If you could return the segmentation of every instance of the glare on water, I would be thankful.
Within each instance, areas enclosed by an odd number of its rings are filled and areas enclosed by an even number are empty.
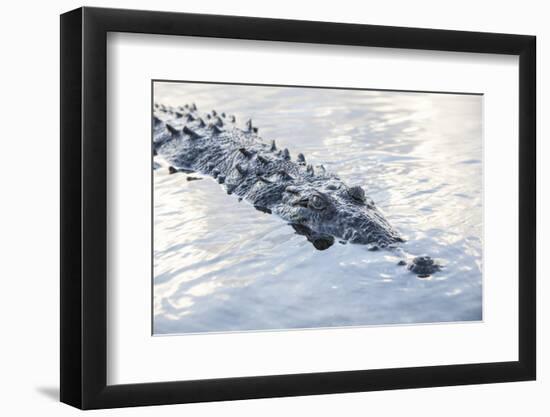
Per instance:
[[[207,177],[200,181],[187,181],[186,174],[169,175],[165,165],[154,172],[154,332],[158,334],[308,328],[482,320],[482,96],[470,95],[264,87],[178,83],[155,83],[155,101],[174,106],[195,102],[201,111],[217,110],[236,115],[239,124],[251,117],[261,136],[288,148],[295,157],[301,151],[309,162],[323,165],[350,185],[361,185],[382,210],[387,218],[406,240],[399,250],[367,251],[364,246],[337,243],[325,251],[319,251],[278,217],[257,211],[247,203],[225,193],[215,181]],[[436,258],[446,267],[429,278],[420,278],[397,264],[398,260],[424,254]]]

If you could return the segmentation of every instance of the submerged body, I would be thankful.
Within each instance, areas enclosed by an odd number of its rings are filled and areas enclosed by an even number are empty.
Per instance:
[[[181,107],[175,109],[156,104],[153,122],[153,141],[154,151],[162,156],[171,166],[172,172],[180,170],[190,170],[214,177],[229,194],[233,194],[247,201],[259,210],[277,215],[292,225],[296,232],[304,236],[319,250],[328,249],[336,238],[341,242],[369,245],[372,249],[388,247],[404,241],[387,221],[372,200],[368,198],[361,187],[347,185],[335,174],[326,172],[322,165],[314,166],[308,164],[302,153],[292,158],[288,149],[279,149],[274,141],[267,143],[258,134],[258,130],[249,120],[244,129],[237,128],[234,117],[213,111],[201,116],[194,105]],[[433,263],[422,268],[423,273],[436,272],[440,267]]]

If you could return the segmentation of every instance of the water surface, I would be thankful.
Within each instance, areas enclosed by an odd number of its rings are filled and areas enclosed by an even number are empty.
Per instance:
[[[185,174],[169,175],[165,164],[159,156],[154,160],[162,166],[153,173],[154,201],[154,334],[163,334],[426,323],[482,320],[482,96],[472,95],[270,87],[156,82],[154,90],[154,101],[174,106],[195,102],[200,111],[216,110],[235,115],[240,123],[251,117],[265,140],[275,139],[280,147],[287,147],[294,156],[302,151],[309,163],[322,164],[349,185],[361,185],[407,242],[397,250],[367,251],[364,246],[337,243],[325,251],[318,251],[280,218],[257,211],[247,203],[227,194],[213,179],[206,177],[199,181],[188,181]],[[423,280],[395,263],[425,253],[445,264],[443,271]]]

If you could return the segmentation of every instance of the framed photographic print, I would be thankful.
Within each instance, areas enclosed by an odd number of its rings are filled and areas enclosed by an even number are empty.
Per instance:
[[[535,37],[528,36],[242,17],[92,8],[79,8],[61,16],[61,401],[85,409],[531,380],[536,376]]]

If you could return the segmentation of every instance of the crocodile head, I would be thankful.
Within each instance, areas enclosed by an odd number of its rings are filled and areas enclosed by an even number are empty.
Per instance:
[[[360,186],[348,187],[341,182],[331,181],[325,184],[321,181],[287,186],[283,194],[281,205],[278,209],[279,214],[290,222],[298,233],[305,235],[314,245],[318,249],[325,249],[331,245],[335,238],[352,243],[361,244],[368,244],[374,247],[385,247],[394,243],[403,241],[390,225],[376,206],[365,194],[364,190]]]

